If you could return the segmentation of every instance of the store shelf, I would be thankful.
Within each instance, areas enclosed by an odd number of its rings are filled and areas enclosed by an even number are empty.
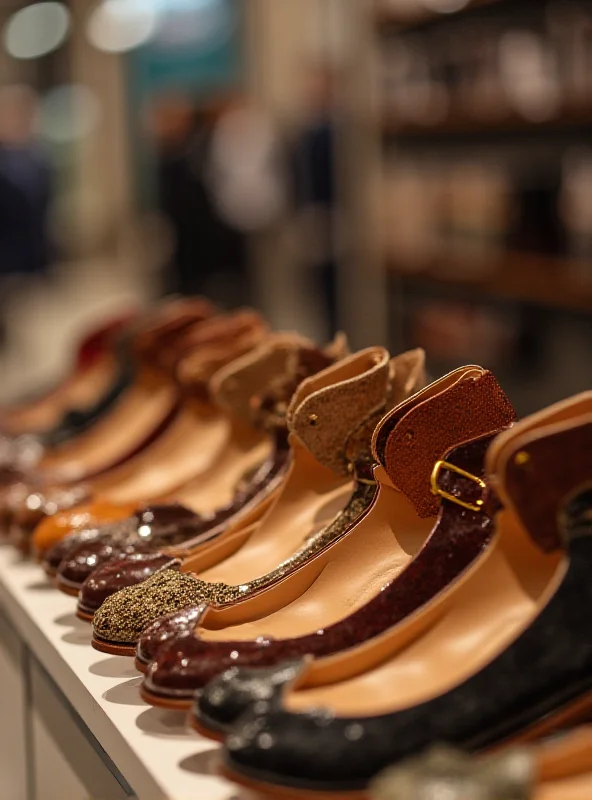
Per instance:
[[[581,269],[582,263],[573,260],[557,258],[534,254],[510,253],[487,261],[481,265],[474,260],[445,257],[434,259],[418,268],[410,264],[404,264],[392,257],[388,259],[389,270],[392,275],[417,285],[439,286],[480,292],[488,295],[575,311],[592,311],[592,262],[590,266],[591,281],[586,283],[575,280],[574,273],[577,268]]]
[[[417,9],[410,10],[406,12],[397,11],[396,8],[390,8],[387,3],[377,3],[374,19],[374,24],[378,31],[390,31],[394,29],[400,31],[438,20],[448,20],[458,18],[473,10],[488,6],[500,5],[505,0],[470,0],[464,6],[456,11],[448,13],[436,12],[418,5]]]
[[[142,702],[138,692],[139,675],[130,659],[101,654],[90,647],[90,626],[74,617],[74,598],[60,593],[49,585],[38,565],[21,559],[13,548],[0,545],[0,607],[27,646],[140,800],[190,800],[197,797],[212,800],[229,800],[237,795],[232,786],[217,776],[215,769],[217,745],[187,731],[183,714],[152,708]]]
[[[555,116],[542,120],[530,120],[516,113],[509,112],[490,119],[486,119],[475,117],[468,113],[457,112],[433,125],[418,123],[402,122],[392,115],[385,114],[382,124],[383,135],[406,137],[431,137],[462,136],[472,134],[511,134],[523,132],[545,132],[592,127],[592,108],[578,104],[567,108]]]

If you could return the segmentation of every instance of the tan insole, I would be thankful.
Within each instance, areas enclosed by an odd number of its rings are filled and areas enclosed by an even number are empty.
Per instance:
[[[532,796],[532,800],[590,800],[592,797],[592,772],[587,774],[582,774],[542,784],[535,789]]]
[[[317,532],[343,508],[351,495],[352,483],[319,464],[302,446],[294,445],[293,450],[293,459],[280,495],[253,531],[231,555],[205,571],[198,570],[199,577],[208,582],[222,582],[232,585],[245,583],[265,575],[295,553],[304,543],[307,538]],[[184,572],[199,568],[200,552],[186,560],[183,566]]]
[[[541,781],[554,781],[580,773],[592,772],[592,725],[586,724],[573,729],[559,732],[538,743],[534,752],[537,763],[537,775]]]
[[[565,563],[562,554],[542,554],[508,511],[496,516],[498,535],[487,553],[457,586],[450,590],[439,616],[423,634],[397,653],[398,625],[375,648],[374,657],[382,655],[384,659],[357,676],[338,683],[314,687],[315,662],[300,686],[286,697],[286,706],[293,711],[321,705],[330,707],[340,716],[358,716],[384,714],[419,704],[444,693],[465,681],[489,663],[525,630],[554,593],[564,573]],[[389,645],[394,655],[388,656]]]
[[[306,635],[344,619],[377,595],[384,586],[402,573],[423,545],[434,524],[434,519],[420,519],[403,493],[381,484],[378,496],[367,514],[343,538],[282,581],[255,597],[222,609],[210,609],[197,631],[201,639],[217,641],[252,640],[261,636],[283,639]]]
[[[112,355],[107,355],[83,371],[74,375],[62,394],[60,406],[60,413],[73,409],[82,409],[93,406],[97,401],[110,387],[115,377],[118,366],[116,359]]]
[[[208,468],[219,453],[230,433],[230,420],[223,414],[212,408],[187,405],[180,412],[167,430],[149,447],[121,466],[109,471],[106,475],[93,481],[93,490],[109,502],[125,504],[137,500],[158,498],[175,490]]]
[[[60,423],[64,414],[73,409],[84,409],[93,405],[110,386],[114,378],[116,370],[116,362],[113,357],[107,356],[83,371],[77,372],[62,386],[58,387],[47,397],[20,409],[8,410],[5,415],[0,415],[7,429],[16,434],[27,432],[47,431]]]
[[[44,456],[39,466],[40,470],[49,472],[56,471],[61,478],[75,480],[107,468],[131,452],[148,437],[161,420],[172,410],[176,401],[176,390],[170,385],[153,386],[149,387],[138,382],[129,389],[106,417],[101,419],[87,431]]]
[[[241,438],[232,437],[221,449],[207,470],[190,481],[170,499],[174,500],[198,513],[208,513],[213,512],[229,503],[234,496],[238,484],[246,472],[260,465],[269,455],[271,448],[270,441],[253,432]]]

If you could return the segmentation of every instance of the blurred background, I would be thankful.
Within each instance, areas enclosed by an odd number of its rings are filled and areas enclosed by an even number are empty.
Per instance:
[[[321,340],[345,328],[354,348],[382,342],[394,351],[423,345],[433,375],[472,361],[494,370],[521,414],[592,385],[592,2],[585,0],[82,0],[32,2],[0,1],[0,400],[47,385],[65,367],[77,336],[107,313],[142,306],[168,293],[205,293],[224,305],[251,304],[262,310],[277,328],[296,328]]]

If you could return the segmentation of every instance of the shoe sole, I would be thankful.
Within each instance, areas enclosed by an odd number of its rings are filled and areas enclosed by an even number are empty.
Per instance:
[[[56,586],[60,592],[61,592],[69,596],[79,597],[78,596],[81,587],[71,585],[63,581],[58,578],[56,582]]]
[[[142,684],[140,686],[140,694],[143,700],[149,704],[156,707],[176,711],[186,711],[190,710],[192,703],[192,699],[181,699],[167,698],[152,692]]]
[[[124,645],[104,640],[99,637],[93,636],[91,643],[92,647],[97,651],[112,655],[118,655],[130,657],[135,657],[136,649],[135,645]]]
[[[278,798],[282,800],[371,800],[367,790],[354,790],[326,791],[310,789],[301,789],[269,783],[251,777],[230,767],[222,761],[218,769],[222,777],[255,792],[260,796],[274,800]]]
[[[139,658],[136,654],[135,661],[135,666],[137,670],[143,674],[146,674],[149,664],[139,659]]]
[[[189,722],[191,728],[202,737],[219,743],[224,743],[228,734],[221,731],[216,730],[205,725],[192,713]]]

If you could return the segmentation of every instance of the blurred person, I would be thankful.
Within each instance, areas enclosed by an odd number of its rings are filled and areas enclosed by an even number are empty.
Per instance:
[[[217,209],[225,221],[234,228],[247,234],[267,230],[284,215],[287,206],[288,184],[287,153],[272,117],[247,98],[239,96],[227,104],[216,120],[209,149],[206,173],[207,185]]]
[[[338,328],[337,297],[338,265],[336,212],[337,208],[336,177],[336,92],[338,87],[339,73],[335,66],[323,61],[313,61],[304,67],[303,114],[294,149],[294,176],[296,209],[303,231],[302,240],[307,243],[305,257],[312,270],[318,292],[322,300],[329,335],[333,335]]]
[[[226,305],[235,305],[248,302],[246,235],[224,217],[212,192],[210,169],[212,142],[217,123],[227,106],[227,98],[220,98],[193,107],[187,98],[160,97],[154,108],[153,130],[158,144],[158,206],[171,225],[174,239],[172,260],[166,277],[168,290],[185,294],[205,294]]]
[[[50,260],[50,244],[48,234],[48,216],[51,199],[51,172],[49,162],[34,136],[37,113],[37,97],[35,92],[27,86],[14,85],[0,88],[0,322],[5,336],[6,313],[22,286],[31,280],[32,276],[38,276],[46,273]]]

